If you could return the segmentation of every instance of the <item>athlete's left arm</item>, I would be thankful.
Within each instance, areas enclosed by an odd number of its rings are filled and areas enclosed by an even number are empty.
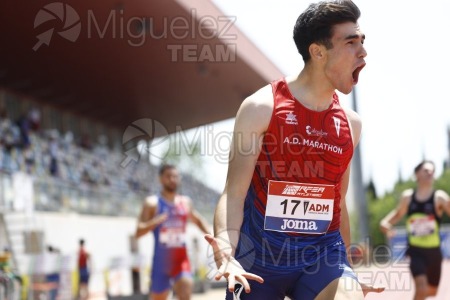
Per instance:
[[[207,221],[202,217],[200,213],[193,208],[192,202],[189,198],[188,200],[189,212],[189,220],[195,224],[203,233],[208,234],[210,233],[209,227],[210,229],[210,227]]]
[[[350,223],[349,216],[346,204],[346,195],[348,188],[351,168],[349,163],[346,171],[343,176],[341,183],[341,200],[340,204],[341,208],[341,213],[340,232],[344,242],[347,249],[351,244],[350,227]],[[351,110],[347,109],[345,111],[347,118],[349,122],[354,148],[355,149],[360,140],[361,132],[362,125],[361,120],[357,113]],[[350,260],[350,256],[348,252],[348,256]]]
[[[444,212],[450,217],[450,198],[448,194],[445,191],[441,190],[437,190],[437,196],[439,203],[441,203]]]

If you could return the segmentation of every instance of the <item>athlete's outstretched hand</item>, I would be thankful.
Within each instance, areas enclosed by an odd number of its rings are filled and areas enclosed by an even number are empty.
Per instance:
[[[380,293],[384,291],[385,289],[385,287],[375,287],[371,285],[363,283],[360,282],[361,287],[364,295],[364,297],[369,293],[371,292]]]
[[[396,234],[396,232],[394,228],[391,227],[393,226],[388,226],[385,224],[381,224],[380,227],[380,231],[384,234],[385,234],[388,239],[389,239],[393,238]]]
[[[263,283],[263,278],[255,274],[246,272],[244,269],[236,259],[223,251],[222,251],[216,238],[209,234],[204,237],[212,247],[214,253],[214,257],[217,265],[219,269],[215,279],[219,280],[223,277],[227,278],[228,284],[228,290],[233,293],[236,282],[240,282],[243,286],[247,294],[251,291],[250,286],[247,279],[254,280],[260,283]]]
[[[153,222],[157,225],[156,226],[161,224],[167,220],[168,218],[168,214],[166,213],[162,213],[158,215],[153,218]]]

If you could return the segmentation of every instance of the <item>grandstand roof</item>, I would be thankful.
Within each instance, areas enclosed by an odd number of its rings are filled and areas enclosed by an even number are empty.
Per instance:
[[[281,71],[210,1],[186,0],[119,1],[115,0],[91,1],[85,0],[56,2],[36,0],[23,2],[5,1],[0,2],[0,34],[4,41],[0,49],[0,86],[13,90],[42,102],[124,129],[130,123],[141,118],[151,118],[160,122],[172,133],[178,125],[185,129],[232,117],[244,98],[268,82],[282,75]]]

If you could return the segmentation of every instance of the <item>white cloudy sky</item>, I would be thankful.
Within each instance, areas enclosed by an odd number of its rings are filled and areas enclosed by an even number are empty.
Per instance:
[[[450,76],[446,73],[450,72],[450,41],[449,37],[450,21],[447,14],[450,10],[450,1],[442,0],[416,1],[390,0],[367,1],[355,0],[362,13],[359,23],[366,36],[367,65],[361,74],[357,89],[359,112],[363,120],[363,135],[361,143],[364,179],[366,183],[371,175],[377,187],[381,192],[390,189],[401,171],[403,178],[409,177],[414,167],[424,156],[437,162],[437,174],[442,173],[442,161],[448,157],[446,129],[450,122]],[[287,75],[297,74],[303,65],[292,40],[292,30],[297,17],[312,1],[286,0],[212,0],[225,14],[237,17],[236,25]],[[219,190],[223,189],[226,173],[226,165],[217,163],[209,156],[206,183]],[[216,132],[231,131],[233,124],[232,120],[213,125]],[[343,99],[344,105],[350,105],[350,99]]]

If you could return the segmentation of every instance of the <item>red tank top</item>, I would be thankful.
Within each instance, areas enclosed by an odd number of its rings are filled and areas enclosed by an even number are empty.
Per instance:
[[[87,262],[88,256],[87,252],[83,249],[80,249],[79,251],[78,262],[78,266],[81,270],[81,268],[86,268],[87,266]]]
[[[327,232],[339,229],[340,221],[341,180],[350,162],[353,152],[353,145],[349,122],[336,94],[333,95],[333,101],[329,108],[319,112],[310,110],[302,105],[290,92],[285,79],[271,82],[274,98],[274,108],[269,126],[264,136],[262,149],[256,164],[252,179],[251,188],[254,192],[253,203],[263,216],[265,213],[269,180],[292,182],[298,183],[325,184],[334,186],[334,196],[333,217]]]

